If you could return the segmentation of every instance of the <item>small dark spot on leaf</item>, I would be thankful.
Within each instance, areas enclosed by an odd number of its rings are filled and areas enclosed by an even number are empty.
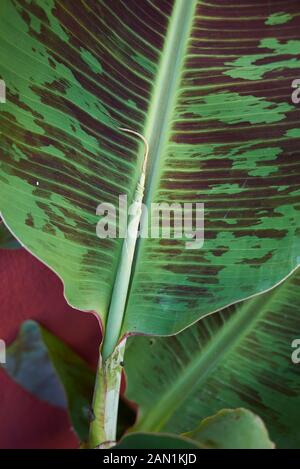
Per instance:
[[[29,213],[28,212],[27,217],[25,221],[26,225],[34,228],[34,222],[33,217],[31,213]]]

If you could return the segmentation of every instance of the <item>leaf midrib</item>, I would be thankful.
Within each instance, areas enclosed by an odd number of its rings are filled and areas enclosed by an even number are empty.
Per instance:
[[[158,74],[153,86],[146,122],[144,128],[143,137],[147,140],[149,147],[149,166],[146,177],[144,203],[148,208],[148,212],[159,177],[159,173],[163,152],[168,141],[172,122],[172,117],[177,97],[177,93],[181,79],[188,40],[190,36],[197,0],[176,0],[170,19],[158,69]],[[126,306],[114,313],[113,317],[109,311],[106,323],[105,337],[102,339],[105,344],[105,357],[111,355],[121,336],[126,312]],[[139,254],[143,239],[142,235],[137,240],[133,260],[129,272],[129,285],[126,292],[127,304],[134,281],[135,270],[139,262]],[[113,303],[115,291],[110,302]],[[125,284],[128,277],[121,282]],[[118,291],[122,288],[118,285]],[[123,263],[119,262],[119,266]]]
[[[145,186],[145,192],[144,203],[147,207],[149,214],[151,205],[159,180],[160,170],[162,163],[162,156],[169,139],[172,123],[172,116],[175,106],[177,98],[177,94],[182,76],[186,54],[187,47],[193,23],[197,0],[176,0],[170,21],[167,33],[164,47],[162,51],[158,75],[153,87],[152,98],[148,112],[148,118],[145,124],[144,136],[149,144],[149,166]],[[135,277],[136,267],[139,265],[141,250],[144,241],[143,235],[138,238],[133,261],[131,275],[131,280],[128,291],[127,300],[127,304]],[[122,332],[126,334],[126,328],[123,327]],[[123,322],[126,314],[126,310],[124,311]]]

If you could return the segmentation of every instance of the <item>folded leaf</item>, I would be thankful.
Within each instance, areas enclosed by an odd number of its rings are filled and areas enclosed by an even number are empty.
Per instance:
[[[245,409],[238,409],[234,410],[226,409],[219,412],[214,416],[204,419],[196,429],[185,434],[184,436],[201,443],[208,448],[223,449],[273,449],[274,445],[269,438],[267,430],[262,420],[251,412]]]
[[[108,202],[118,206],[118,194],[126,194],[130,204],[141,169],[143,149],[139,147],[136,138],[121,131],[119,127],[129,128],[146,137],[150,147],[146,199],[148,209],[152,202],[205,203],[205,242],[202,249],[187,249],[183,239],[139,239],[121,334],[132,333],[173,334],[219,308],[268,289],[286,277],[299,263],[300,238],[299,233],[299,110],[291,101],[292,83],[300,67],[300,19],[298,2],[286,2],[283,11],[276,1],[262,2],[250,0],[236,8],[236,2],[184,0],[110,1],[2,0],[0,16],[0,76],[6,83],[6,103],[0,104],[0,209],[8,226],[31,252],[57,272],[64,282],[66,298],[77,309],[96,311],[105,324],[122,244],[122,239],[97,239],[96,232],[98,203]]]
[[[292,354],[297,351],[291,346],[295,339],[299,339],[300,323],[300,270],[278,287],[269,292],[206,318],[173,338],[150,338],[137,337],[129,339],[126,354],[125,367],[127,378],[127,398],[138,404],[139,410],[138,419],[132,431],[185,433],[197,425],[199,421],[225,408],[246,407],[263,419],[276,446],[283,448],[299,448],[300,391],[299,366],[292,359]]]
[[[25,389],[40,399],[60,408],[69,410],[73,426],[81,440],[86,440],[88,436],[88,429],[90,417],[89,408],[91,402],[94,382],[94,374],[84,361],[59,339],[33,321],[27,321],[21,326],[18,338],[7,348],[7,362],[3,367],[8,374]]]

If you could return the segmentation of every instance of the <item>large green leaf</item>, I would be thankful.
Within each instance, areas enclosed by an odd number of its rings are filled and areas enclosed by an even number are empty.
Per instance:
[[[273,449],[274,445],[269,438],[267,430],[262,420],[251,412],[245,409],[224,409],[214,416],[204,419],[194,430],[177,437],[175,435],[147,433],[134,433],[126,435],[113,449],[157,449],[161,448],[166,449],[189,449],[193,448],[210,449]]]
[[[6,81],[7,103],[1,104],[0,175],[0,208],[6,223],[28,249],[58,273],[64,282],[66,298],[76,308],[96,311],[105,324],[122,243],[120,239],[99,240],[96,236],[96,206],[103,201],[118,205],[118,194],[126,194],[131,202],[140,171],[143,148],[139,148],[136,138],[121,131],[120,126],[136,130],[147,139],[150,146],[146,202],[205,203],[205,243],[203,249],[186,249],[184,239],[139,239],[121,333],[169,334],[177,332],[203,316],[224,306],[270,288],[289,274],[299,263],[299,111],[291,100],[292,82],[300,70],[300,19],[298,1],[285,2],[284,9],[277,1],[259,2],[251,0],[237,9],[236,2],[184,0],[77,0],[2,0],[0,8],[0,77]]]
[[[195,430],[185,433],[184,436],[200,443],[207,448],[214,449],[273,449],[274,445],[270,440],[267,430],[262,420],[247,409],[225,409],[219,412],[215,415],[207,418],[202,421]]]
[[[54,406],[65,409],[69,411],[73,426],[81,440],[87,440],[90,417],[90,408],[92,397],[94,381],[94,373],[78,355],[59,339],[34,321],[27,321],[22,324],[18,337],[7,349],[7,361],[3,366],[8,375],[28,391],[40,399],[49,403]]]
[[[186,432],[197,425],[200,420],[213,414],[226,407],[244,407],[248,408],[263,419],[277,447],[300,448],[299,422],[300,416],[300,365],[292,362],[293,342],[299,338],[300,324],[300,271],[298,270],[291,278],[270,292],[208,317],[174,337],[166,338],[147,338],[137,337],[129,339],[125,365],[127,380],[127,398],[138,403],[139,409],[138,419],[133,430],[145,432],[170,431],[178,433]]]

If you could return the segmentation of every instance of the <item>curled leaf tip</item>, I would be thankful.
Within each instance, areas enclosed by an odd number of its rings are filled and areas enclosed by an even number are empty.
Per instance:
[[[136,131],[129,129],[121,127],[119,127],[119,130],[126,132],[131,133],[138,136],[144,143],[145,145],[144,160],[143,165],[142,172],[145,172],[146,170],[147,161],[149,152],[149,145],[147,140],[143,135]]]

